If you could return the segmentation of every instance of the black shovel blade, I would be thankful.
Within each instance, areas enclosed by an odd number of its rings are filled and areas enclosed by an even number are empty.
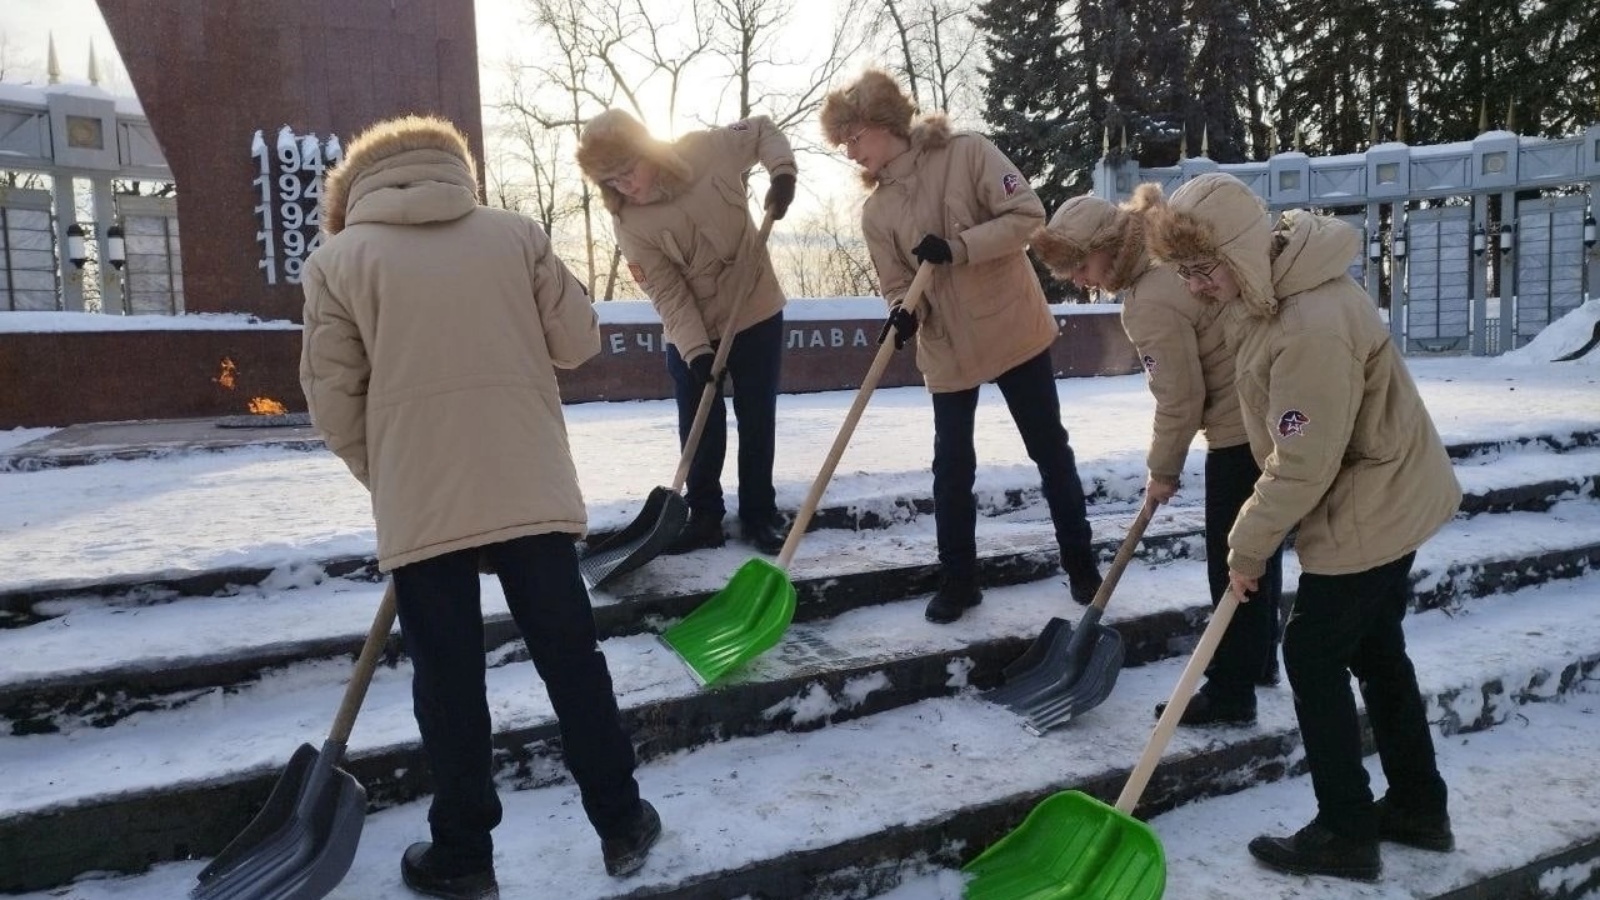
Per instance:
[[[344,749],[330,741],[319,753],[306,744],[297,750],[258,817],[201,873],[189,896],[198,900],[319,900],[342,881],[353,860],[365,820],[366,794],[359,781],[336,765]]]
[[[1098,705],[1111,693],[1124,662],[1125,648],[1121,635],[1110,627],[1095,625],[1093,634],[1087,636],[1089,641],[1087,655],[1068,661],[1059,682],[1014,706],[1027,718],[1025,726],[1031,733],[1041,736],[1047,731],[1081,715]]]
[[[1010,708],[1016,702],[1032,697],[1059,680],[1058,665],[1051,662],[1069,658],[1073,631],[1073,626],[1063,618],[1052,617],[1023,655],[1006,666],[1003,671],[1005,684],[981,694],[982,699]]]
[[[604,541],[586,550],[579,560],[580,571],[590,588],[598,588],[610,580],[641,567],[660,554],[680,535],[688,517],[687,504],[679,493],[658,485],[650,492],[643,507],[633,522]]]

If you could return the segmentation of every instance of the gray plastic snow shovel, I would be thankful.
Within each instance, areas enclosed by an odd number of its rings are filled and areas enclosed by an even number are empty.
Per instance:
[[[983,698],[1007,707],[1025,717],[1025,727],[1037,736],[1099,705],[1110,693],[1123,665],[1125,650],[1120,633],[1100,623],[1103,612],[1153,515],[1156,504],[1147,498],[1127,533],[1092,602],[1075,629],[1063,619],[1053,618],[1023,656],[1006,668],[1007,684],[982,694]]]
[[[712,364],[713,377],[705,387],[670,487],[660,486],[653,488],[639,514],[627,527],[584,551],[579,560],[580,570],[589,588],[598,588],[615,578],[639,568],[659,555],[679,536],[688,519],[688,508],[680,492],[705,429],[713,404],[718,401],[722,378],[733,340],[726,336],[718,345]],[[757,237],[757,250],[764,249],[774,221],[770,208],[763,219]],[[737,324],[744,300],[753,287],[736,294],[729,316],[730,330]]]
[[[256,818],[200,872],[189,896],[198,900],[318,900],[336,887],[348,871],[360,839],[366,811],[366,793],[354,776],[339,768],[351,730],[396,617],[394,582],[389,582],[328,736],[320,751],[305,743],[297,749]]]

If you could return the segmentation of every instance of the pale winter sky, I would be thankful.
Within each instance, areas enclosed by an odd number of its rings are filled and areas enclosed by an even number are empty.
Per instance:
[[[233,594],[149,604],[88,597],[49,605],[50,621],[0,632],[0,680],[12,682],[152,661],[174,666],[272,641],[364,633],[382,586],[325,577],[316,560],[374,550],[369,498],[331,453],[259,448],[0,474],[0,589],[239,566],[273,567],[269,580]],[[504,897],[599,899],[633,887],[658,889],[785,852],[804,852],[897,825],[936,821],[952,804],[977,805],[1133,764],[1149,735],[1153,703],[1170,695],[1183,659],[1124,670],[1111,697],[1082,720],[1035,739],[1008,710],[978,700],[953,669],[950,695],[808,732],[725,741],[647,763],[638,777],[667,824],[642,873],[624,884],[607,878],[570,782],[502,793],[507,817],[495,834]],[[1600,832],[1600,698],[1591,679],[1557,700],[1552,673],[1600,647],[1600,619],[1593,615],[1600,575],[1593,573],[1407,617],[1407,638],[1434,721],[1493,713],[1497,728],[1437,739],[1460,849],[1445,856],[1386,845],[1382,883],[1281,877],[1250,861],[1243,844],[1258,832],[1290,832],[1312,816],[1312,791],[1303,776],[1187,805],[1151,820],[1167,856],[1168,900],[1393,900],[1446,893],[1499,868],[1553,853]],[[320,742],[348,671],[347,661],[294,665],[235,692],[218,691],[175,708],[136,713],[110,729],[82,726],[0,741],[0,816],[284,762],[298,741]],[[1600,351],[1571,364],[1547,362],[1586,341],[1600,315],[1600,299],[1555,324],[1524,350],[1498,359],[1412,359],[1411,368],[1442,436],[1453,443],[1594,428],[1600,421]],[[633,518],[641,496],[670,475],[677,458],[671,401],[575,404],[564,408],[593,525],[613,528]],[[790,628],[858,658],[950,650],[969,642],[1032,632],[1065,602],[1058,579],[988,590],[985,603],[951,627],[923,622],[920,596]],[[1112,540],[1138,499],[1152,402],[1139,375],[1057,381],[1081,472],[1106,490],[1093,507],[1098,538]],[[899,497],[927,494],[932,413],[922,387],[878,391],[857,428],[824,501],[890,513]],[[1545,512],[1485,515],[1453,522],[1418,553],[1418,570],[1585,545],[1600,528],[1600,504],[1570,495]],[[778,502],[793,510],[807,490],[855,392],[780,396]],[[823,529],[806,536],[791,570],[804,577],[934,557],[931,516],[872,532]],[[424,799],[370,815],[351,871],[329,900],[400,896],[397,861],[404,846],[427,835]],[[699,689],[651,634],[606,639],[604,648],[624,707],[667,700]],[[1456,475],[1468,492],[1592,475],[1600,449],[1553,453],[1533,446],[1456,463]],[[1203,560],[1139,560],[1123,577],[1106,622],[1177,609],[1205,591]],[[1038,479],[995,391],[986,387],[979,410],[980,464],[976,489],[984,503]],[[407,665],[379,671],[349,744],[352,754],[415,738]],[[203,861],[160,864],[142,876],[95,878],[30,900],[167,900],[184,895]],[[723,549],[657,559],[628,578],[714,591],[752,551],[735,540]],[[547,696],[525,663],[492,667],[488,687],[497,726],[510,729],[549,719]],[[1050,544],[1049,522],[1037,506],[979,519],[982,552]],[[822,723],[887,686],[869,675],[835,696],[810,688],[775,705],[768,714]],[[959,900],[960,874],[910,860],[910,878],[893,900]],[[1259,728],[1284,733],[1294,722],[1288,688],[1263,691]],[[1201,499],[1192,487],[1159,512],[1153,531],[1196,522]],[[782,645],[734,677],[770,680],[788,664]],[[1212,735],[1184,730],[1174,738],[1168,756],[1204,748]],[[12,450],[52,429],[0,431],[0,451]],[[485,612],[505,610],[498,583],[485,579]],[[1545,876],[1584,884],[1591,862]],[[1197,441],[1187,464],[1196,486],[1204,450]],[[44,313],[66,328],[98,317]]]

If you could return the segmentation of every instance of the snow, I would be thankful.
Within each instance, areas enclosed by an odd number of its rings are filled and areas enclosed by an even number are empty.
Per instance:
[[[8,680],[128,663],[181,664],[259,641],[364,632],[381,586],[326,578],[315,561],[374,550],[368,497],[330,453],[256,448],[0,474],[0,590],[238,567],[275,568],[272,579],[234,594],[148,605],[60,601],[55,620],[0,633],[0,653]],[[1549,696],[1560,660],[1600,650],[1593,575],[1423,613],[1407,621],[1433,722],[1504,720],[1488,731],[1437,738],[1462,851],[1444,856],[1384,847],[1388,879],[1375,885],[1276,876],[1251,863],[1241,847],[1254,834],[1297,829],[1312,814],[1310,785],[1299,777],[1182,807],[1151,820],[1169,856],[1169,898],[1400,898],[1399,882],[1439,893],[1481,872],[1600,833],[1600,695],[1580,689],[1553,702],[1512,707],[1509,696]],[[639,883],[658,884],[935,816],[963,798],[1042,786],[1135,759],[1149,731],[1149,707],[1172,687],[1182,659],[1125,671],[1114,711],[1034,739],[1007,712],[960,695],[913,704],[802,735],[781,731],[654,760],[640,769],[641,783],[668,825]],[[220,766],[281,764],[295,739],[324,733],[348,663],[300,664],[252,685],[248,701],[219,693],[184,709],[182,730],[139,713],[108,729],[82,727],[0,743],[1,794],[0,811],[90,796],[107,785],[203,780]],[[1599,313],[1592,301],[1524,349],[1501,358],[1416,358],[1409,363],[1443,438],[1456,444],[1600,429],[1600,350],[1573,364],[1541,362],[1586,340]],[[932,517],[910,519],[899,500],[930,491],[931,409],[920,387],[876,392],[823,499],[901,520],[892,533],[826,531],[807,536],[791,568],[802,577],[843,561],[931,557]],[[668,481],[678,461],[671,401],[577,404],[564,409],[593,527],[616,528],[631,520],[647,491]],[[606,879],[573,790],[501,791],[507,814],[496,835],[504,897],[594,897],[635,886]],[[1152,402],[1139,376],[1058,380],[1065,421],[1096,511],[1120,510],[1139,499]],[[954,630],[924,623],[918,599],[858,609],[807,630],[858,655],[891,638],[900,646],[953,649],[1036,622],[1059,602],[1060,584],[1047,581],[993,590],[978,614]],[[1572,497],[1543,511],[1457,521],[1420,551],[1417,567],[1441,577],[1455,559],[1520,558],[1540,550],[1577,547],[1600,533],[1600,505]],[[780,507],[797,508],[827,453],[854,392],[780,396],[776,479]],[[332,898],[384,897],[397,892],[396,859],[407,842],[426,837],[425,801],[370,816],[352,872]],[[1556,453],[1511,449],[1456,465],[1462,485],[1473,493],[1540,480],[1585,482],[1600,468],[1600,449]],[[978,413],[980,498],[1038,484],[997,390],[985,388]],[[621,701],[630,705],[696,690],[662,661],[667,652],[645,634],[605,641]],[[1109,621],[1182,605],[1170,596],[1200,593],[1204,564],[1182,559],[1159,567],[1131,567]],[[351,750],[414,739],[405,668],[379,670]],[[77,900],[163,900],[185,893],[201,863],[161,864],[144,876],[83,881],[63,894]],[[879,674],[850,681],[837,696],[812,686],[764,711],[770,717],[820,725],[891,687]],[[499,728],[526,725],[548,715],[548,699],[526,665],[490,669],[491,706]],[[718,586],[749,551],[734,544],[720,551],[656,561],[650,567],[687,585]],[[980,549],[1051,541],[1039,509],[980,519]],[[960,897],[961,875],[906,860],[911,879],[886,897],[910,900]],[[1263,698],[1261,728],[1292,729],[1293,707],[1285,687]],[[1198,521],[1199,491],[1186,490],[1157,519]],[[1584,885],[1592,864],[1546,874],[1549,887]],[[1485,696],[1473,676],[1492,668],[1510,679],[1503,695]],[[0,451],[13,450],[52,429],[0,430]],[[497,582],[484,581],[485,613],[504,612]],[[1205,735],[1179,733],[1168,754],[1205,745]],[[1197,441],[1184,480],[1199,485],[1204,453]],[[815,301],[831,314],[881,299]],[[1530,772],[1552,782],[1529,801]],[[949,684],[965,685],[967,668],[954,662]],[[227,327],[290,327],[294,324],[236,321]],[[47,779],[45,759],[73,777]],[[255,710],[260,722],[240,721],[239,708]],[[731,462],[724,488],[735,499]]]

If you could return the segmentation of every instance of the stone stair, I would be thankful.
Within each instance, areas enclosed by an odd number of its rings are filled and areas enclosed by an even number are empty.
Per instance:
[[[1054,614],[1073,619],[1038,496],[1021,487],[989,500],[980,530],[986,603],[954,627],[925,624],[920,607],[937,582],[925,497],[827,508],[791,568],[801,600],[785,642],[714,690],[702,690],[653,634],[715,592],[750,551],[738,546],[654,562],[595,600],[621,703],[642,758],[641,780],[668,822],[668,836],[639,879],[607,881],[563,768],[547,702],[513,635],[492,579],[484,584],[491,701],[508,822],[542,817],[545,848],[501,849],[505,897],[866,897],[959,865],[1015,825],[1040,798],[1067,787],[1114,799],[1208,614],[1197,506],[1162,509],[1106,615],[1128,642],[1128,663],[1111,698],[1085,718],[1036,740],[1011,713],[975,698]],[[318,578],[295,572],[296,590],[279,587],[285,573],[209,573],[183,585],[127,580],[0,595],[12,628],[0,630],[0,711],[9,726],[0,742],[0,891],[44,890],[92,872],[125,872],[213,854],[252,817],[297,742],[320,743],[382,586],[364,579],[370,560],[323,560]],[[1468,498],[1458,519],[1421,551],[1414,573],[1416,618],[1408,628],[1438,731],[1447,738],[1498,732],[1530,703],[1580,696],[1600,662],[1600,624],[1589,626],[1600,585],[1600,455],[1586,433],[1452,448]],[[352,875],[334,896],[383,897],[399,891],[393,863],[405,841],[424,835],[427,782],[409,706],[408,668],[394,641],[351,740],[348,767],[368,789],[372,813]],[[1241,791],[1270,790],[1302,768],[1287,687],[1266,695],[1258,728],[1179,734],[1142,801],[1140,817],[1180,816]],[[1600,825],[1538,860],[1511,860],[1450,891],[1582,864],[1600,852]],[[1119,543],[1133,508],[1096,492],[1096,537],[1107,554]],[[114,629],[126,646],[83,662],[71,649],[97,630]],[[177,862],[142,877],[185,887],[199,864]],[[571,873],[536,870],[513,860],[572,852]],[[805,797],[807,821],[786,819],[784,797]],[[1496,638],[1518,628],[1517,655],[1495,654]],[[967,784],[954,805],[940,785],[955,777]],[[56,896],[99,898],[88,880]],[[752,842],[747,836],[778,828],[782,838]],[[712,830],[694,821],[709,814],[727,821]],[[1227,863],[1248,870],[1241,845]],[[705,771],[739,773],[706,785]]]

